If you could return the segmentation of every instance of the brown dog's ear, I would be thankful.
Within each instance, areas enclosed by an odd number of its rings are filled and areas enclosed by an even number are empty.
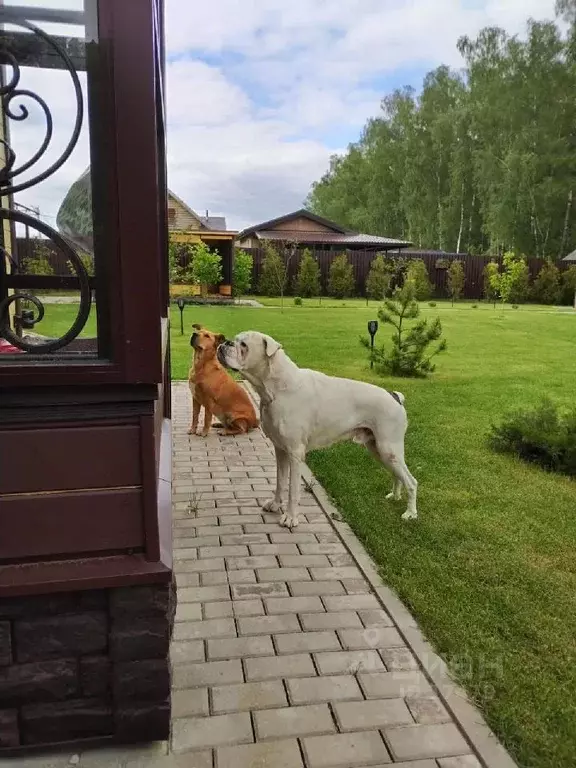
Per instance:
[[[225,335],[221,334],[217,334],[215,337],[215,340],[218,345],[223,344],[226,339]]]
[[[197,330],[201,330],[202,328],[201,324],[195,323],[193,325],[192,323],[192,328],[196,329]]]

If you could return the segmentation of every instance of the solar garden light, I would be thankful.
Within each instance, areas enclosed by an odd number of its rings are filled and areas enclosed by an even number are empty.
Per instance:
[[[368,332],[370,336],[371,357],[370,362],[370,368],[373,369],[373,359],[374,339],[376,334],[378,330],[378,321],[372,320],[368,322]]]
[[[181,334],[182,336],[184,332],[183,321],[183,314],[184,308],[186,303],[184,298],[180,297],[179,297],[176,302],[178,307],[180,311],[180,320]]]

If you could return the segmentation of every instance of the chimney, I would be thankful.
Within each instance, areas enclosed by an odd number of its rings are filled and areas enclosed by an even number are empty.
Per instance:
[[[210,211],[206,210],[205,215],[206,219],[210,218],[209,217],[209,212]]]

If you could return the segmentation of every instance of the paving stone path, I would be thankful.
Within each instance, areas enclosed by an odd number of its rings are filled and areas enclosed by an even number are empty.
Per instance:
[[[486,727],[480,715],[450,681],[432,649],[425,642],[410,615],[380,580],[372,563],[346,524],[335,523],[323,490],[314,485],[302,494],[300,526],[292,533],[278,525],[278,515],[262,513],[261,504],[271,496],[276,481],[273,448],[260,431],[236,438],[218,436],[215,431],[206,439],[187,435],[190,407],[187,385],[173,384],[173,473],[174,549],[178,602],[172,649],[173,677],[173,722],[171,743],[142,748],[89,751],[70,762],[54,758],[35,758],[20,764],[25,768],[58,768],[75,763],[82,768],[380,768],[390,765],[405,768],[514,768],[514,763]]]

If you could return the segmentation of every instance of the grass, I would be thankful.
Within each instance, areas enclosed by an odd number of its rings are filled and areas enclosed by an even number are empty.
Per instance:
[[[500,308],[484,304],[473,310],[471,304],[422,306],[423,316],[441,316],[449,351],[438,358],[438,371],[428,380],[377,379],[368,369],[365,350],[357,343],[369,319],[376,318],[376,306],[354,301],[320,308],[310,303],[295,308],[288,298],[284,313],[274,304],[264,309],[237,307],[186,307],[186,333],[180,337],[177,310],[172,331],[173,378],[186,378],[190,358],[189,329],[194,321],[230,336],[242,329],[258,329],[278,338],[298,364],[399,389],[406,394],[410,425],[407,441],[407,461],[420,483],[419,522],[409,525],[399,520],[403,505],[383,500],[391,485],[389,477],[363,448],[348,443],[310,455],[310,466],[375,559],[384,578],[414,612],[427,635],[448,662],[485,713],[487,720],[521,765],[533,768],[567,768],[573,765],[576,748],[576,488],[572,480],[550,474],[489,450],[485,440],[491,424],[510,408],[536,405],[544,394],[562,404],[572,404],[576,374],[576,312],[545,307]],[[51,306],[46,312],[62,320],[71,308]],[[388,340],[390,330],[381,326],[376,340]]]

